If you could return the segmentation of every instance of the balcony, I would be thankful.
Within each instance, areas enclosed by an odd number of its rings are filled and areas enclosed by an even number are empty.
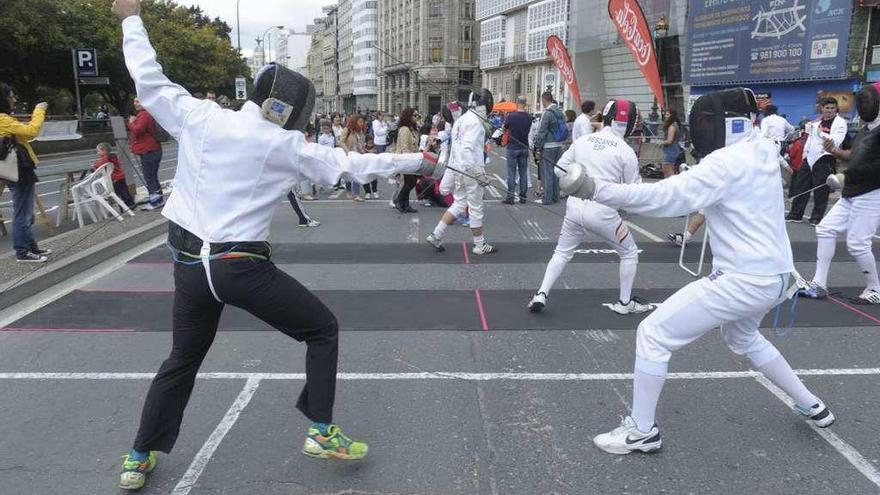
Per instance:
[[[526,53],[520,53],[512,55],[508,56],[501,57],[501,65],[506,65],[511,64],[522,63],[526,61]]]

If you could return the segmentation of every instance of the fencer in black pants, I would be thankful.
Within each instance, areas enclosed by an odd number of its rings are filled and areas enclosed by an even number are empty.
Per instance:
[[[306,383],[295,406],[307,417],[316,422],[331,423],[335,391],[338,347],[336,318],[324,304],[299,282],[276,267],[269,259],[271,249],[268,243],[222,243],[211,246],[212,255],[228,252],[237,254],[210,262],[211,280],[220,302],[215,298],[208,283],[205,269],[197,255],[202,241],[172,222],[169,228],[169,244],[177,254],[174,268],[175,292],[173,310],[173,345],[170,355],[163,363],[153,381],[147,396],[134,446],[136,450],[170,452],[177,438],[184,411],[192,391],[198,370],[214,339],[220,317],[225,305],[240,307],[287,335],[307,345],[306,364]]]
[[[828,176],[832,173],[835,162],[834,156],[826,155],[816,161],[811,168],[806,162],[801,167],[792,177],[790,189],[790,197],[799,194],[826,183]],[[812,212],[810,216],[810,222],[817,225],[823,217],[827,208],[830,191],[828,187],[820,187],[812,193],[814,201]],[[804,194],[793,200],[787,219],[795,221],[802,220],[810,195]]]

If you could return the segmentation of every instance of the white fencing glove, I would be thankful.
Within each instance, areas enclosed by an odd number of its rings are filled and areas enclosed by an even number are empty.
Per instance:
[[[577,197],[583,199],[592,199],[595,189],[595,182],[592,178],[588,176],[584,167],[577,163],[570,163],[566,172],[556,166],[554,172],[559,179],[559,188],[561,193],[570,196]]]
[[[828,176],[826,180],[826,184],[831,191],[838,191],[842,189],[844,185],[845,181],[845,177],[843,173],[839,173],[837,174],[833,174]]]

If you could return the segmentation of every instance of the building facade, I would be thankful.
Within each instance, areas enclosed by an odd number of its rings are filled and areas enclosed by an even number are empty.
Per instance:
[[[337,36],[338,40],[337,48],[338,66],[338,75],[339,97],[341,101],[341,107],[345,112],[350,112],[354,111],[353,85],[353,60],[352,37],[352,0],[342,0],[337,4],[338,18],[338,32]]]
[[[378,84],[377,77],[378,51],[377,47],[378,27],[378,0],[351,0],[352,36],[352,87],[353,103],[355,111],[362,111],[373,110],[377,108],[377,94]]]
[[[378,4],[378,109],[398,113],[406,107],[416,108],[423,114],[431,114],[439,111],[443,103],[454,99],[465,100],[470,92],[481,85],[478,76],[479,28],[475,21],[475,2],[471,0],[380,0]]]
[[[521,95],[528,99],[530,108],[535,111],[540,108],[540,94],[549,89],[556,99],[562,101],[571,100],[554,65],[547,55],[546,41],[549,36],[554,35],[568,43],[570,9],[569,0],[476,0],[476,19],[480,24],[480,63],[483,85],[492,91],[496,101],[510,101]]]

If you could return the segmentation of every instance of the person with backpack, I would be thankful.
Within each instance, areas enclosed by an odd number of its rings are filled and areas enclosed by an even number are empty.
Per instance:
[[[133,102],[137,115],[131,116],[127,125],[130,133],[130,144],[132,152],[140,158],[142,171],[149,196],[149,203],[142,209],[151,210],[159,208],[163,205],[163,197],[162,188],[158,178],[158,173],[162,157],[162,148],[156,136],[157,131],[154,119],[143,107],[137,97]]]
[[[542,204],[547,205],[553,204],[559,201],[559,184],[558,179],[554,172],[555,167],[563,152],[563,145],[568,138],[569,132],[564,114],[550,92],[546,90],[541,98],[544,111],[541,117],[539,129],[535,141],[535,149],[540,161],[544,190]]]

